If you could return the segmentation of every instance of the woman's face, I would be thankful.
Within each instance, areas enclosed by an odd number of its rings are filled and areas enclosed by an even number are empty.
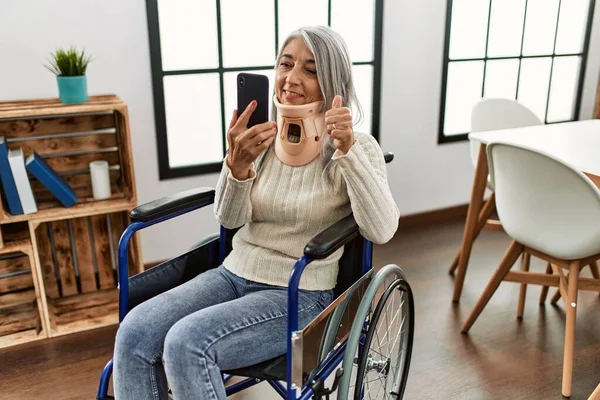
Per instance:
[[[291,105],[300,105],[322,100],[322,96],[318,82],[314,57],[302,39],[296,38],[290,41],[284,48],[277,68],[276,79],[276,94],[280,103]]]

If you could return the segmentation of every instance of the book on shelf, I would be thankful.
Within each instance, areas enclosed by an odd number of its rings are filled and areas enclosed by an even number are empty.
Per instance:
[[[17,190],[8,158],[8,151],[7,142],[4,137],[0,137],[0,178],[4,194],[6,198],[9,212],[13,215],[18,215],[23,214],[20,198]]]
[[[75,193],[66,181],[55,171],[50,167],[42,157],[35,152],[26,158],[25,163],[27,170],[47,188],[65,207],[71,207],[76,203],[77,197]]]
[[[25,166],[25,162],[23,152],[21,148],[8,151],[8,159],[19,197],[24,214],[30,214],[38,211],[36,202],[32,190]]]

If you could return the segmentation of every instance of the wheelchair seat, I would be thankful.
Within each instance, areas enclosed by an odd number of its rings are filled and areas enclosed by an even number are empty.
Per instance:
[[[270,380],[285,381],[287,372],[286,363],[286,354],[278,357],[264,362],[247,367],[231,370],[221,371],[225,374],[234,376],[245,377],[263,380]]]

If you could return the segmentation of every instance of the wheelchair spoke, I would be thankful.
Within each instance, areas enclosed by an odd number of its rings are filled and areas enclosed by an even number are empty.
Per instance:
[[[391,348],[388,357],[388,360],[392,355],[395,347],[399,339],[402,335],[403,331],[400,329],[396,338]],[[397,368],[395,369],[391,366],[392,364],[391,363],[390,368],[392,371],[392,377],[394,378],[389,381],[393,384],[389,391],[390,393],[394,388],[394,387],[396,380],[396,376]],[[400,349],[398,355],[398,360],[400,360],[403,358],[401,356],[404,349]],[[404,316],[401,323],[400,327],[402,327],[404,324],[406,317],[407,316]],[[386,388],[387,386],[387,378],[386,380]],[[388,380],[389,378],[389,373],[388,375]]]
[[[404,392],[404,382],[406,378],[407,366],[410,359],[411,342],[412,338],[410,330],[412,326],[413,315],[412,302],[412,295],[410,288],[406,289],[406,282],[395,277],[391,279],[386,279],[382,285],[382,289],[370,302],[371,317],[363,344],[363,349],[356,365],[360,375],[356,375],[355,385],[351,386],[354,390],[352,399],[397,400]]]
[[[389,303],[387,308],[386,306],[386,311],[385,316],[387,328],[386,335],[384,335],[384,340],[390,331],[390,325],[393,325],[396,318],[398,314],[402,309],[402,303],[398,309],[398,311],[394,316],[392,319],[391,324],[390,324],[388,320],[388,317]],[[394,301],[394,297],[392,294],[392,304]]]
[[[395,315],[394,316],[392,320],[392,326],[395,321],[400,313],[402,309],[403,308],[399,308]],[[391,331],[388,324],[388,328],[385,335],[384,334],[384,338],[385,340],[386,336],[390,336],[388,335]],[[386,345],[390,343],[391,342],[391,338],[388,340],[389,341],[383,344]]]

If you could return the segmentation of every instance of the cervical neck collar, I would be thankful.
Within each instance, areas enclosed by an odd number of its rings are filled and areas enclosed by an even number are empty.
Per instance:
[[[308,104],[300,105],[286,105],[279,103],[275,95],[273,99],[277,110],[277,121],[279,131],[275,143],[275,151],[278,158],[285,164],[291,166],[300,166],[308,164],[318,156],[321,148],[321,141],[326,130],[325,118],[325,114],[320,112],[322,105],[322,101],[313,102]]]

